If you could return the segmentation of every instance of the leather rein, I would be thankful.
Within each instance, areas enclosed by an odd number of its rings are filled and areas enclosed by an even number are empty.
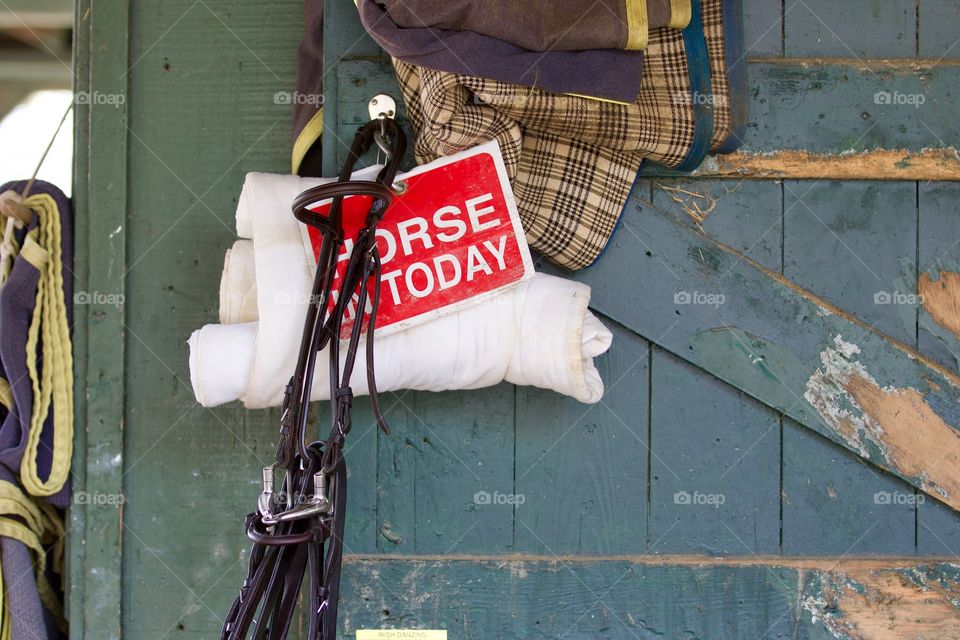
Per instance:
[[[283,640],[288,634],[305,576],[309,572],[309,589],[304,600],[308,625],[307,640],[335,640],[337,630],[337,614],[345,519],[347,472],[342,448],[351,427],[352,390],[350,384],[362,333],[366,331],[365,353],[368,388],[376,421],[386,434],[390,431],[380,409],[374,375],[374,327],[380,296],[381,263],[376,242],[375,229],[395,197],[393,184],[406,144],[403,132],[394,120],[383,114],[359,129],[337,181],[311,188],[297,195],[292,208],[296,219],[321,231],[322,241],[295,370],[285,390],[275,462],[263,469],[263,487],[255,511],[246,516],[245,531],[253,543],[246,578],[221,630],[221,640]],[[308,438],[309,404],[318,352],[328,347],[330,391],[329,418],[331,429],[325,441]],[[343,198],[357,195],[373,197],[363,227],[359,230],[342,279],[336,277],[338,260],[345,241],[342,216]],[[359,158],[375,145],[387,155],[386,163],[372,182],[349,179]],[[358,314],[346,343],[346,353],[341,367],[341,326],[353,301]],[[312,211],[308,206],[333,198],[328,215]],[[362,317],[369,300],[371,310],[365,326]],[[274,489],[277,474],[283,474],[279,492]]]

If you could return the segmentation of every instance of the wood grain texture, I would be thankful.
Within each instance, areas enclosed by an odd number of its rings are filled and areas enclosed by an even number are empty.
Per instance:
[[[919,32],[919,41],[918,52],[921,57],[936,59],[955,59],[960,57],[960,50],[956,26],[960,20],[960,5],[950,0],[924,0],[918,3]]]
[[[782,55],[783,51],[782,32],[782,20],[783,6],[782,2],[772,2],[768,0],[745,0],[743,4],[744,36],[747,56],[751,57],[761,55]]]
[[[824,554],[839,557],[869,554],[912,554],[915,548],[914,526],[916,501],[913,486],[878,470],[839,446],[827,441],[789,419],[784,423],[783,444],[783,553],[790,555]]]
[[[786,59],[751,63],[748,74],[750,91],[750,123],[744,151],[767,152],[791,149],[822,155],[848,154],[876,149],[891,150],[906,149],[913,152],[948,147],[954,143],[951,123],[958,106],[952,95],[960,70],[956,65],[921,65],[899,61],[864,63],[852,60],[842,64],[831,61],[795,61]]]
[[[445,393],[415,392],[395,394],[398,405],[391,413],[391,435],[379,436],[378,473],[378,549],[414,553],[450,553],[467,549],[492,552],[509,550],[512,544],[513,504],[505,500],[513,494],[514,393],[510,385],[504,384],[486,389]]]
[[[782,267],[783,221],[783,185],[774,181],[660,179],[653,182],[652,203],[681,222],[696,225],[714,238],[736,249],[769,269],[780,272]]]
[[[960,162],[956,149],[951,147],[943,149],[927,149],[912,151],[905,149],[875,149],[850,153],[829,154],[790,149],[765,152],[739,151],[725,156],[710,156],[693,174],[699,177],[737,177],[747,179],[843,180],[923,180],[960,181]]]
[[[656,349],[653,384],[655,467],[659,472],[652,477],[654,504],[651,539],[659,541],[653,552],[749,553],[778,552],[780,547],[781,417],[706,373]],[[712,237],[729,244],[776,272],[782,268],[782,184],[763,181],[733,181],[657,180],[653,186],[653,203],[680,222],[694,222]],[[723,496],[723,501],[704,499],[707,504],[693,505],[693,490],[707,496]],[[691,494],[690,504],[678,504],[676,498],[686,498],[686,492]],[[678,485],[672,494],[669,489],[672,484]]]
[[[590,406],[532,387],[517,387],[514,492],[524,498],[514,511],[514,534],[516,551],[553,555],[643,552],[647,547],[649,444],[648,440],[649,382],[649,343],[607,319],[603,320],[614,333],[614,348],[596,362],[606,388],[602,403]]]
[[[937,285],[943,272],[954,273],[960,264],[960,244],[957,231],[960,226],[956,203],[960,193],[960,186],[953,183],[920,183],[918,187],[919,217],[918,256],[916,274],[925,279],[933,286]],[[934,501],[926,501],[918,505],[917,539],[919,553],[935,553],[953,556],[960,555],[960,516],[955,512]],[[946,331],[928,315],[925,303],[920,309],[917,327],[918,349],[925,355],[958,373],[960,353],[960,344],[954,338],[952,332]]]
[[[652,450],[650,553],[700,553],[709,555],[777,553],[780,546],[780,427],[778,414],[720,381],[703,375],[697,368],[659,349],[654,349],[652,365]]]
[[[915,52],[916,36],[915,1],[911,0],[886,0],[879,2],[872,0],[846,0],[840,3],[829,0],[805,0],[801,2],[786,2],[785,39],[785,55],[832,55],[862,58],[878,56],[913,56]]]
[[[915,300],[916,284],[902,280],[902,260],[913,260],[916,252],[917,222],[916,185],[910,182],[784,181],[784,276],[798,285],[820,296],[882,332],[912,346],[915,338],[915,317],[907,325],[901,318],[901,314],[914,315],[917,307]]]

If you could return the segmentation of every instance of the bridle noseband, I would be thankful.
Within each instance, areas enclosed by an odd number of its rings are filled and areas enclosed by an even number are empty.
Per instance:
[[[285,390],[275,462],[263,469],[263,489],[257,501],[257,509],[246,517],[246,534],[253,542],[246,579],[228,614],[221,632],[221,640],[281,640],[286,638],[308,567],[310,578],[308,601],[308,640],[335,640],[345,517],[347,472],[343,454],[344,439],[351,429],[352,390],[350,384],[362,332],[366,331],[365,353],[368,388],[376,421],[386,434],[390,431],[380,408],[374,374],[374,325],[380,298],[381,263],[376,242],[376,228],[395,196],[394,182],[406,144],[402,130],[393,119],[383,114],[359,129],[338,180],[303,191],[293,202],[293,214],[298,220],[321,231],[322,241],[295,370]],[[324,441],[308,439],[309,403],[318,352],[328,347],[330,391],[330,433]],[[343,199],[348,196],[371,196],[372,200],[363,227],[359,230],[342,278],[337,278],[337,263],[344,244]],[[373,181],[350,180],[357,161],[374,144],[387,155],[387,162]],[[358,315],[351,328],[342,369],[340,361],[342,323],[353,301]],[[333,198],[328,215],[312,211],[309,206]],[[362,318],[369,298],[371,312],[365,325]],[[278,472],[283,473],[279,492],[274,489]]]

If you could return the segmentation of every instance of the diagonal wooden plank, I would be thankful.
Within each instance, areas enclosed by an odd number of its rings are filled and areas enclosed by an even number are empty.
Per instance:
[[[593,287],[592,307],[646,338],[773,407],[953,507],[960,509],[960,378],[811,293],[697,230],[677,221],[634,195],[628,203],[620,229],[601,261],[576,276]]]

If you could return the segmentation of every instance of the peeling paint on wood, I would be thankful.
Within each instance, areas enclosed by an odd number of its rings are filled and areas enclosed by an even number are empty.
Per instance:
[[[824,627],[838,640],[958,639],[960,634],[960,572],[957,565],[942,564],[938,565],[918,565],[911,568],[835,569],[802,572],[803,580],[801,601],[803,609],[814,625]]]
[[[921,273],[918,282],[918,291],[923,309],[930,317],[933,322],[951,335],[955,341],[960,341],[960,273],[948,271],[940,271],[933,274],[927,272]]]
[[[957,596],[960,592],[960,567],[954,564],[911,560],[880,564],[876,561],[824,558],[779,563],[768,557],[731,562],[680,556],[661,561],[643,555],[633,558],[535,557],[402,558],[347,557],[341,596],[353,605],[342,629],[347,636],[360,627],[401,628],[410,624],[447,629],[451,637],[466,638],[687,638],[705,640],[724,638],[807,638],[847,640],[956,640],[960,637]]]
[[[946,423],[927,403],[923,394],[912,388],[882,387],[858,359],[861,349],[838,335],[834,337],[834,345],[821,352],[821,365],[808,380],[804,397],[837,432],[851,448],[866,458],[880,457],[904,473],[915,477],[924,491],[935,494],[944,501],[955,506],[960,505],[960,480],[955,471],[960,465],[960,432]]]
[[[727,155],[709,157],[693,175],[700,177],[731,177],[751,179],[879,180],[924,180],[953,181],[960,180],[960,152],[953,147],[912,151],[905,149],[876,149],[836,154],[787,149],[765,152],[741,151]]]
[[[947,452],[943,445],[954,442],[960,423],[960,377],[783,277],[637,198],[622,219],[627,232],[617,234],[602,261],[577,276],[593,287],[591,306],[666,349],[713,374],[955,508],[960,508],[960,465],[947,463],[927,469]],[[723,305],[678,305],[675,295],[680,291],[708,294],[725,301]],[[853,373],[880,389],[898,390],[879,397],[871,393],[869,385],[852,382]],[[866,421],[861,400],[873,413]],[[851,421],[848,414],[864,420],[860,426]],[[847,369],[830,370],[829,365],[838,367],[848,361]],[[643,239],[657,238],[655,246]]]

